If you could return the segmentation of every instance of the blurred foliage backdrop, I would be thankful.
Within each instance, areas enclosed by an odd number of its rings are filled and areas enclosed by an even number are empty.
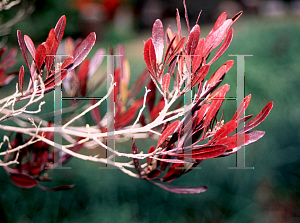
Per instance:
[[[300,28],[299,17],[288,15],[277,17],[264,17],[246,12],[233,26],[235,31],[233,41],[226,54],[219,59],[211,72],[227,60],[232,59],[228,54],[249,54],[254,56],[245,58],[245,95],[252,94],[252,99],[246,113],[257,115],[266,103],[274,100],[274,107],[267,119],[256,129],[267,131],[262,139],[246,148],[246,166],[255,168],[251,170],[233,170],[227,168],[235,166],[235,154],[229,157],[204,161],[199,170],[195,170],[173,182],[173,185],[181,185],[194,186],[207,185],[208,189],[205,193],[196,195],[182,195],[166,192],[142,180],[134,179],[116,170],[98,169],[99,165],[73,158],[68,164],[72,170],[55,170],[52,175],[55,180],[47,186],[76,183],[76,187],[68,191],[54,192],[44,192],[36,188],[27,190],[19,188],[12,184],[3,169],[0,170],[0,222],[110,222],[223,222],[229,223],[252,222],[288,222],[293,223],[300,222],[300,192],[299,187],[300,159],[300,105],[299,101],[300,89],[300,67],[299,62],[300,40]],[[50,28],[54,27],[57,20],[64,13],[67,17],[66,36],[81,37],[82,14],[74,7],[70,7],[70,1],[36,1],[36,9],[32,15],[15,25],[8,39],[8,45],[17,47],[16,33],[17,29],[30,36],[35,42],[44,41]],[[151,26],[140,33],[135,25],[130,33],[119,32],[114,28],[113,21],[108,17],[104,20],[107,25],[99,31],[102,35],[93,52],[100,47],[107,47],[111,44],[115,46],[117,42],[123,42],[131,65],[132,78],[136,78],[139,73],[146,67],[143,61],[143,41],[151,36]],[[236,78],[236,67],[234,66],[223,81],[231,85],[230,96],[235,96]],[[236,103],[232,101],[224,101],[225,122],[232,117],[236,108]],[[146,151],[154,142],[149,139],[137,142],[138,149]],[[205,7],[205,1],[193,5],[192,1],[186,1],[191,11]],[[127,8],[131,3],[133,12],[143,5],[138,0],[125,2]],[[202,25],[200,18],[201,36],[206,36],[213,24]],[[131,141],[115,145],[121,151],[131,149]],[[174,23],[176,6],[182,10],[183,6],[175,1],[172,10]],[[49,112],[52,108],[51,96],[47,96],[51,102],[42,107]],[[12,91],[13,85],[2,87],[1,92]],[[17,69],[23,62],[20,51],[19,53]],[[141,15],[137,11],[133,21]],[[191,25],[197,19],[191,16]],[[207,13],[213,15],[213,10]],[[170,5],[171,0],[165,3]],[[166,15],[164,20],[169,21]],[[164,23],[165,29],[168,24]]]

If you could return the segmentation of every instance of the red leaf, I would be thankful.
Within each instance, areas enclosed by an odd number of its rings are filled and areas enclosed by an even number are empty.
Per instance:
[[[239,12],[230,19],[234,22],[242,15],[243,11],[241,11]]]
[[[196,124],[196,126],[203,120],[204,116],[209,108],[210,106],[210,104],[206,104],[202,105],[198,112]]]
[[[45,44],[47,52],[47,56],[45,65],[46,65],[47,72],[47,76],[48,78],[49,74],[51,68],[53,64],[54,59],[59,45],[59,43],[56,37],[56,35],[54,29],[51,29],[46,40]]]
[[[147,174],[147,178],[151,179],[156,178],[162,173],[162,171],[158,169],[154,169],[152,170]]]
[[[209,159],[217,157],[223,154],[227,150],[227,146],[221,145],[217,145],[209,148],[208,151],[203,152],[200,150],[201,152],[197,154],[194,154],[194,150],[192,154],[192,159],[199,159],[197,160]],[[189,154],[184,154],[186,158]]]
[[[152,33],[152,41],[154,46],[156,57],[157,64],[160,64],[162,61],[164,45],[164,32],[163,25],[161,21],[162,20],[157,19],[154,24],[153,26]]]
[[[206,39],[202,38],[198,41],[198,44],[195,50],[194,55],[192,62],[192,72],[195,73],[202,64],[203,58],[203,52],[204,48],[203,50],[205,40]]]
[[[66,70],[70,69],[70,65],[73,63],[73,58],[74,57],[70,56],[66,59],[65,60],[62,64],[61,68],[62,70]]]
[[[74,55],[74,59],[72,69],[73,69],[79,65],[88,55],[90,52],[96,41],[96,34],[93,32],[92,32],[83,40],[75,50]]]
[[[181,39],[180,40],[172,52],[167,61],[167,64],[169,64],[174,58],[182,49],[184,45],[185,39],[185,37],[184,37]]]
[[[36,50],[34,45],[30,37],[26,35],[24,35],[24,38],[26,46],[32,57],[33,58],[35,58],[35,54]]]
[[[248,95],[248,96],[244,98],[243,103],[242,101],[238,108],[235,114],[232,119],[232,120],[236,119],[239,120],[242,116],[244,113],[244,112],[247,108],[250,102],[251,98],[251,94]]]
[[[30,73],[30,69],[28,57],[26,51],[25,43],[21,32],[19,29],[17,32],[18,41],[23,57],[26,65]]]
[[[208,111],[207,112],[205,120],[203,126],[206,127],[209,125],[212,119],[216,114],[222,104],[222,103],[225,99],[225,96],[228,91],[230,87],[228,84],[225,84],[216,91],[211,104]]]
[[[156,78],[156,58],[154,46],[150,37],[146,42],[144,48],[144,59],[147,67],[151,75],[155,78]]]
[[[237,147],[237,139],[236,135],[230,137],[233,139],[231,143],[227,143],[228,148],[232,151],[226,152],[221,156],[227,156],[237,152],[238,150],[242,148],[242,146],[251,144],[252,143],[258,140],[263,137],[265,132],[261,131],[255,131],[251,132],[251,131],[244,134],[245,139],[245,143],[241,146]]]
[[[68,185],[64,185],[53,188],[47,188],[39,184],[38,183],[37,187],[42,190],[47,191],[55,191],[68,190],[76,186],[74,185],[76,184]]]
[[[182,169],[181,167],[184,167],[184,164],[182,163],[173,163],[175,164],[171,164],[173,165],[169,167],[169,169],[166,174],[163,178],[163,181],[166,182],[170,182],[172,181],[181,175]]]
[[[20,173],[11,173],[9,176],[12,182],[19,187],[28,189],[34,187],[38,185],[37,180],[30,176]]]
[[[205,51],[205,55],[207,54],[217,47],[222,41],[225,37],[230,26],[231,26],[233,22],[231,19],[227,19],[229,20],[224,21],[222,25],[215,30],[212,31],[207,37],[205,43],[205,48],[204,46]]]
[[[170,82],[171,77],[169,73],[165,74],[165,75],[163,79],[163,86],[162,87],[164,93],[165,91],[165,94],[168,90]]]
[[[180,122],[181,121],[177,120],[167,127],[160,137],[159,141],[158,139],[157,148],[168,138],[169,134],[170,135],[175,131]]]
[[[84,60],[79,69],[78,74],[78,79],[80,87],[80,92],[82,96],[85,96],[86,94],[87,78],[87,73],[88,75],[90,61],[88,60]]]
[[[188,15],[186,4],[185,0],[183,1],[185,12],[185,17],[187,25],[188,31],[188,33],[190,33],[190,29]]]
[[[269,102],[262,110],[258,115],[247,124],[246,125],[242,131],[240,132],[246,132],[250,130],[258,125],[267,117],[271,110],[273,106],[273,102]]]
[[[208,64],[211,65],[213,63],[226,51],[230,44],[232,40],[233,34],[233,28],[231,28],[228,33],[226,37],[226,38],[223,43],[214,56],[210,61]]]
[[[169,55],[172,48],[174,42],[176,38],[176,36],[174,36],[170,42],[166,51],[166,52],[163,63],[164,65],[165,68],[165,63],[167,58]]]
[[[66,16],[64,15],[62,16],[61,17],[57,23],[54,29],[58,43],[60,43],[64,33],[66,22]]]
[[[233,66],[234,62],[233,60],[228,60],[230,61],[225,62],[222,66],[218,68],[208,81],[208,83],[207,84],[212,87],[219,83],[219,82],[224,76],[232,66]]]
[[[203,81],[205,77],[209,71],[210,66],[209,65],[205,65],[201,67],[193,76],[191,82],[191,86],[192,88],[197,85],[202,81]]]
[[[173,193],[184,194],[196,194],[204,192],[207,190],[207,186],[195,187],[185,187],[177,186],[165,185],[161,184],[151,181],[147,180],[150,182],[161,188]]]
[[[220,129],[216,132],[214,136],[208,143],[212,143],[222,138],[224,138],[232,132],[237,128],[237,120],[235,119],[233,120],[232,120],[228,122]]]
[[[24,73],[24,66],[22,65],[19,71],[19,84],[22,95],[23,93],[23,87]]]
[[[155,146],[151,146],[148,152],[148,154],[154,152],[155,150]],[[148,157],[147,158],[147,164],[150,165],[152,161],[152,158]]]
[[[142,169],[140,165],[139,159],[137,159],[133,158],[133,161],[135,168],[139,174],[141,173],[141,169]],[[133,137],[132,152],[134,154],[138,154],[138,150],[136,146],[134,138]]]
[[[218,29],[226,20],[227,19],[227,15],[224,11],[218,18],[213,28],[209,34],[214,31]]]
[[[68,72],[68,68],[69,70],[72,65],[73,59],[74,58],[70,56],[65,60],[61,66],[61,71],[60,69],[61,75],[57,75],[59,76],[55,79],[56,74],[53,74],[45,79],[44,81],[45,87],[50,88],[48,87],[53,87],[55,85],[55,81],[58,81],[58,83],[63,80],[66,76]]]
[[[190,33],[189,34],[187,42],[186,41],[185,51],[187,54],[188,55],[194,55],[195,51],[197,47],[200,35],[200,27],[197,23],[192,29]]]
[[[176,9],[176,18],[178,30],[178,36],[180,40],[182,37],[181,28],[180,17],[178,9]]]
[[[35,60],[36,66],[39,71],[41,70],[41,66],[42,66],[44,61],[46,57],[46,47],[42,44],[40,44],[37,49],[35,55]]]

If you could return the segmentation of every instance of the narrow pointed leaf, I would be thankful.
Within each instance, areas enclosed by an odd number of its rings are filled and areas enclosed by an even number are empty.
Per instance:
[[[178,43],[172,52],[168,59],[166,64],[169,64],[174,58],[177,54],[179,54],[182,49],[184,45],[185,39],[185,37],[183,37]]]
[[[198,112],[196,124],[196,127],[199,123],[200,125],[200,122],[204,120],[204,118],[203,120],[204,116],[208,110],[210,106],[210,104],[205,104],[202,106],[201,107]]]
[[[87,81],[88,74],[90,61],[88,60],[84,60],[79,69],[78,74],[78,79],[80,87],[80,92],[82,96],[85,96],[86,95]]]
[[[225,99],[225,96],[228,91],[230,87],[228,84],[225,84],[217,90],[213,98],[212,102],[208,111],[207,112],[205,120],[203,125],[205,126],[203,127],[207,127],[210,123],[212,119],[216,114],[222,104]]]
[[[58,41],[58,43],[60,43],[62,39],[64,33],[66,22],[66,16],[64,15],[62,16],[61,17],[57,23],[54,30],[56,35],[56,37]]]
[[[192,62],[192,73],[195,73],[198,69],[201,65],[202,67],[203,58],[203,54],[205,39],[203,38],[201,38],[198,42],[197,46],[195,50],[194,55]]]
[[[250,102],[251,98],[251,94],[248,95],[248,96],[244,98],[243,103],[242,101],[238,108],[235,114],[232,119],[232,120],[236,119],[240,119],[244,114],[244,112],[247,108]]]
[[[156,60],[155,49],[151,38],[149,38],[146,42],[144,48],[144,59],[147,67],[151,75],[155,78],[156,78]]]
[[[190,33],[190,28],[188,14],[185,0],[183,2],[185,11],[185,15],[186,23],[187,23],[188,33]]]
[[[85,38],[75,50],[74,54],[73,58],[74,57],[73,65],[72,69],[73,69],[79,65],[88,55],[90,52],[96,41],[96,34],[93,32],[92,32]]]
[[[30,67],[28,58],[25,45],[24,39],[20,30],[18,30],[17,33],[18,41],[23,57],[26,65],[30,73]]]
[[[172,134],[178,126],[180,122],[179,120],[176,121],[172,123],[172,124],[168,126],[162,134],[159,140],[158,139],[157,148],[168,138],[168,136]]]
[[[133,158],[133,162],[136,170],[139,174],[141,173],[141,169],[142,169],[140,164],[139,159],[137,159]],[[135,143],[135,139],[133,137],[132,152],[134,154],[138,154],[138,150]]]
[[[35,60],[36,66],[39,71],[41,70],[41,67],[44,62],[44,61],[46,58],[46,47],[42,44],[40,44],[37,49],[35,55]]]
[[[248,145],[258,140],[264,136],[265,132],[261,131],[250,131],[246,133],[245,134],[245,138],[247,139],[243,145]],[[235,153],[243,147],[241,146],[238,147],[236,146],[237,144],[235,140],[235,143],[232,143],[231,150],[231,151],[226,152],[220,156],[227,156],[232,154]],[[228,144],[229,146],[231,145],[229,144]],[[236,138],[234,139],[236,140]]]
[[[45,191],[57,191],[68,190],[76,186],[74,185],[76,184],[68,185],[64,185],[52,188],[48,188],[43,186],[39,184],[38,183],[37,187],[42,190]]]
[[[208,64],[212,64],[213,63],[226,51],[230,44],[232,40],[233,34],[233,28],[231,28],[228,33],[226,37],[226,38],[223,43],[214,56],[210,61]]]
[[[233,60],[228,60],[230,61],[225,62],[222,66],[218,68],[208,81],[207,84],[212,87],[219,83],[221,82],[219,81],[223,79],[225,75],[232,66],[233,66],[234,62]]]
[[[161,21],[162,20],[157,19],[154,24],[153,26],[152,33],[152,40],[154,47],[156,55],[156,58],[157,64],[161,64],[163,55],[164,45],[164,32],[163,25]]]
[[[182,163],[174,163],[169,169],[166,174],[163,178],[163,181],[166,182],[170,182],[174,180],[180,176],[182,172],[182,167],[184,167],[184,164]]]
[[[237,121],[238,120],[234,119],[228,122],[220,129],[216,132],[214,136],[209,142],[210,143],[214,142],[222,138],[224,138],[232,132],[237,128]]]
[[[33,42],[29,36],[25,35],[24,36],[24,40],[27,48],[31,55],[34,60],[35,58],[35,54],[36,50]]]
[[[169,55],[172,48],[174,42],[176,38],[176,36],[174,36],[170,42],[166,51],[166,52],[163,63],[165,67],[165,63]]]
[[[19,72],[19,84],[22,95],[23,93],[23,87],[24,73],[24,66],[22,65]]]
[[[12,182],[16,185],[22,188],[26,188],[27,189],[37,186],[37,180],[30,176],[20,173],[11,173],[9,176]]]
[[[201,67],[193,76],[191,82],[191,87],[197,86],[200,82],[202,82],[209,71],[210,66],[209,65],[205,65]]]
[[[194,55],[195,51],[197,47],[200,35],[200,27],[197,23],[192,29],[190,33],[189,34],[186,44],[185,49],[185,53],[186,51],[187,55]]]
[[[233,23],[231,19],[227,19],[220,27],[210,33],[207,37],[205,43],[205,54],[207,54],[216,48],[222,41],[225,37],[229,28],[232,24]]]
[[[154,152],[155,150],[155,146],[151,146],[148,152],[148,154]],[[152,161],[152,158],[151,157],[147,157],[147,164],[150,165]]]
[[[234,22],[242,15],[243,11],[241,11],[239,12],[230,19]]]
[[[165,74],[165,75],[163,79],[163,87],[162,85],[163,92],[167,92],[169,88],[170,82],[171,77],[169,73]]]
[[[242,132],[246,132],[250,130],[258,125],[267,117],[271,110],[273,106],[273,102],[269,102],[256,117],[249,122],[242,131]]]
[[[180,16],[179,11],[180,10],[176,9],[176,17],[178,32],[178,36],[180,40],[182,38],[181,27]]]
[[[47,71],[47,76],[49,76],[50,70],[53,64],[54,59],[59,45],[59,43],[56,37],[56,35],[54,29],[51,29],[48,35],[47,39],[45,43],[45,45],[47,52],[46,63],[45,63]]]
[[[225,22],[227,18],[227,15],[224,11],[218,18],[211,32],[212,32],[216,30]]]
[[[173,193],[184,194],[197,194],[205,192],[207,190],[207,186],[193,187],[188,187],[174,186],[161,184],[151,181],[150,182],[161,188]]]

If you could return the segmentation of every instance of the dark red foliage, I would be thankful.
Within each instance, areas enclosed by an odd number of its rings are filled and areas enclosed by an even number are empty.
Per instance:
[[[28,90],[18,99],[20,100],[25,99],[30,97],[34,90],[30,87],[32,86],[32,82],[37,79],[38,75],[42,75],[44,67],[45,69],[46,67],[47,75],[44,81],[45,89],[45,93],[49,92],[55,89],[55,86],[61,85],[61,82],[67,75],[69,73],[82,63],[89,53],[94,45],[96,40],[96,36],[95,33],[91,33],[82,41],[74,48],[74,53],[63,61],[61,66],[59,70],[60,65],[55,61],[55,57],[60,43],[62,39],[64,33],[66,22],[66,17],[62,16],[57,23],[54,29],[51,29],[45,42],[41,44],[36,48],[30,37],[25,34],[24,38],[20,30],[17,31],[18,40],[19,44],[24,60],[29,72],[31,79]],[[31,55],[33,59],[32,65],[30,66],[26,48],[27,48]],[[86,81],[82,82],[82,88],[80,92],[85,93]],[[86,71],[80,75],[82,81],[82,77],[87,75]],[[24,73],[19,72],[22,76],[18,79],[23,80]],[[37,96],[41,93],[41,86],[39,89]]]
[[[38,181],[48,181],[52,179],[48,175],[50,168],[54,168],[57,164],[54,159],[54,149],[49,146],[49,145],[42,141],[38,141],[20,150],[19,155],[17,152],[9,153],[5,155],[4,161],[7,162],[15,160],[17,155],[18,164],[16,164],[4,167],[12,182],[19,187],[27,189],[31,188],[36,186],[43,190],[63,190],[68,189],[73,187],[75,185],[69,185],[61,186],[54,188],[47,188],[40,185]],[[19,147],[30,140],[23,140],[23,134],[18,133],[12,141],[11,146],[12,148],[8,150],[8,152],[13,149]],[[43,135],[45,139],[53,140],[54,133],[48,132],[44,134],[40,133],[39,136]],[[65,153],[61,158],[61,162],[62,164],[68,161],[72,157]],[[82,148],[83,144],[78,144],[69,150],[77,152]],[[53,127],[53,123],[49,123],[48,127]],[[78,141],[83,138],[78,138],[77,142]]]
[[[206,186],[194,188],[169,186],[161,184],[154,181],[170,182],[196,167],[202,160],[225,156],[235,153],[244,145],[250,144],[258,140],[265,134],[261,131],[249,131],[258,125],[266,118],[273,106],[273,102],[269,102],[261,112],[241,130],[234,134],[239,124],[248,121],[253,115],[243,116],[244,112],[247,108],[252,95],[247,96],[238,108],[232,119],[225,124],[223,120],[217,121],[216,117],[230,87],[226,84],[218,88],[228,70],[233,66],[234,61],[230,60],[226,62],[211,75],[204,88],[204,80],[211,66],[226,50],[232,41],[233,31],[230,27],[242,13],[241,11],[231,19],[227,19],[227,13],[222,13],[217,20],[213,28],[206,38],[200,38],[200,26],[196,24],[190,32],[186,6],[184,2],[186,20],[189,33],[187,40],[182,35],[179,13],[177,9],[177,21],[178,33],[173,34],[169,27],[166,31],[166,38],[167,48],[163,62],[160,60],[164,45],[161,42],[163,38],[162,23],[157,19],[153,26],[152,37],[147,40],[144,47],[144,59],[152,80],[148,86],[150,90],[155,89],[156,83],[160,85],[165,98],[168,91],[171,76],[173,76],[174,84],[183,95],[188,88],[181,90],[182,76],[191,75],[191,88],[199,87],[197,95],[202,97],[197,98],[191,110],[181,121],[167,122],[163,126],[157,145],[150,148],[148,154],[152,154],[147,160],[147,166],[141,171],[140,166],[136,167],[140,177],[166,190],[177,193],[200,193],[206,190]],[[151,121],[155,120],[164,107],[165,103],[163,96],[154,107],[156,93],[148,94],[148,104]],[[224,39],[224,41],[211,60],[207,63],[208,56]],[[200,144],[205,139],[210,139],[204,144]],[[163,74],[168,65],[168,73]],[[134,154],[138,150],[134,144]],[[176,68],[177,68],[176,76],[173,75]]]

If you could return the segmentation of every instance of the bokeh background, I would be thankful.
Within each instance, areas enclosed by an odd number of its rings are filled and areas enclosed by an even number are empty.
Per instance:
[[[225,10],[230,17],[242,9],[245,13],[233,26],[235,33],[230,47],[211,69],[210,74],[226,61],[233,58],[227,54],[249,54],[254,56],[245,59],[245,95],[252,94],[252,98],[246,113],[257,115],[269,101],[274,101],[274,107],[267,119],[255,129],[266,131],[265,137],[246,148],[246,166],[255,168],[248,170],[233,170],[227,168],[235,166],[235,155],[220,159],[213,159],[202,162],[201,169],[192,171],[171,183],[177,185],[196,186],[207,185],[208,189],[205,193],[196,195],[183,195],[170,193],[141,180],[132,178],[117,170],[98,169],[99,164],[73,159],[67,164],[72,170],[55,170],[52,174],[55,181],[46,186],[75,183],[76,187],[68,191],[45,192],[35,188],[27,190],[19,188],[12,184],[4,170],[0,168],[0,222],[125,222],[201,222],[228,223],[253,222],[280,223],[284,222],[293,223],[300,222],[300,141],[300,64],[300,1],[281,1],[241,0],[231,1],[209,0],[186,0],[191,25],[195,24],[199,11],[203,10],[200,20],[201,36],[205,38],[219,14]],[[43,42],[62,14],[68,18],[64,37],[82,38],[92,31],[97,32],[97,42],[91,54],[102,47],[107,50],[110,45],[115,47],[119,43],[123,43],[130,63],[133,81],[146,66],[143,61],[143,41],[151,37],[152,25],[157,18],[161,19],[165,28],[170,24],[172,28],[176,28],[175,18],[176,8],[179,8],[184,28],[184,8],[181,0],[147,0],[143,1],[135,0],[46,0],[42,1],[36,0],[33,5],[35,9],[30,15],[13,25],[2,38],[1,44],[5,44],[9,47],[17,47],[16,30],[21,29],[22,33],[30,36],[36,44]],[[230,83],[231,93],[234,97],[236,82],[236,67],[234,66],[227,75],[223,83]],[[11,19],[19,9],[20,5],[0,13],[1,25]],[[226,122],[233,116],[236,103],[232,101],[224,101]],[[146,151],[154,143],[149,139],[137,142],[138,149]],[[14,84],[0,88],[0,96],[5,95],[13,89]],[[116,145],[121,150],[131,149],[131,141]],[[18,70],[23,61],[20,51],[18,51],[18,61],[14,69]]]

